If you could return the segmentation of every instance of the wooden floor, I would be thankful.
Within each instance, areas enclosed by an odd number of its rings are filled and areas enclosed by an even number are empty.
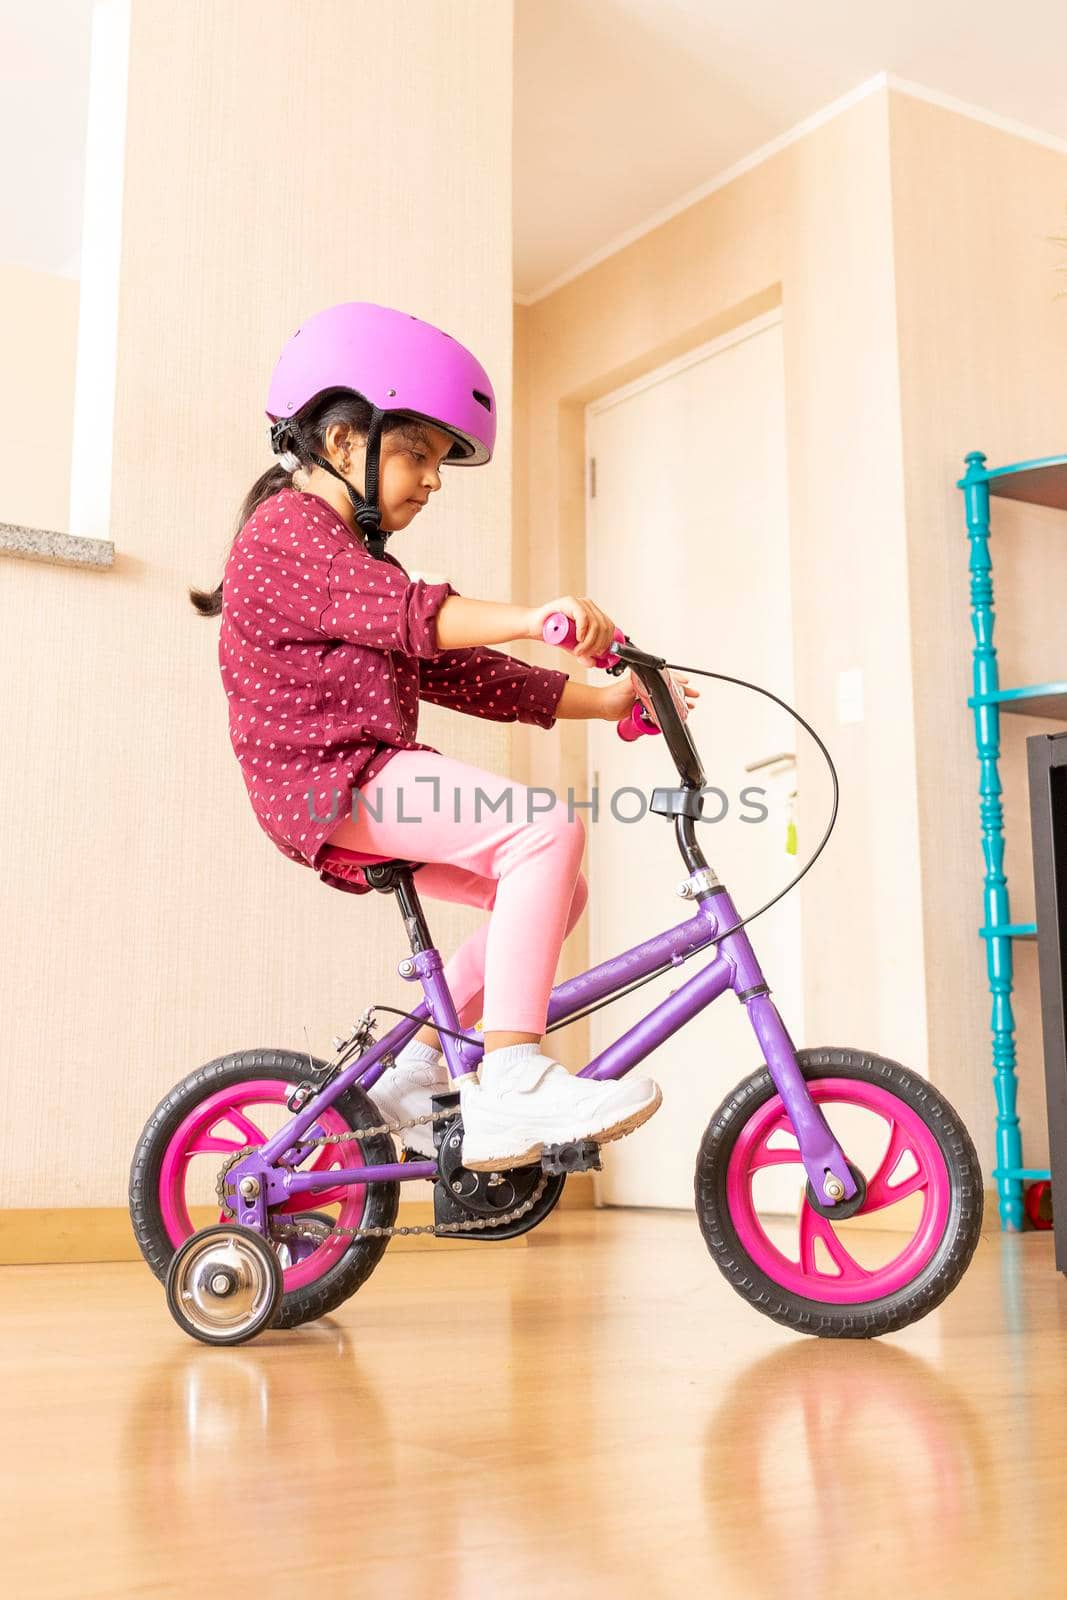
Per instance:
[[[972,1600],[1064,1596],[1067,1579],[1067,1282],[1054,1271],[1049,1234],[983,1238],[969,1273],[947,1305],[910,1330],[878,1343],[831,1343],[792,1335],[753,1312],[726,1284],[708,1258],[691,1215],[580,1210],[555,1215],[523,1250],[468,1249],[388,1255],[364,1290],[332,1319],[226,1352],[191,1343],[168,1317],[160,1288],[141,1265],[6,1268],[0,1275],[0,1378],[5,1482],[0,1507],[0,1574],[11,1600],[271,1594],[376,1597],[677,1596]]]

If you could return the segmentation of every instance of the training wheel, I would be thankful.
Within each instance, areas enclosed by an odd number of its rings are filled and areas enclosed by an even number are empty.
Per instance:
[[[171,1258],[166,1280],[166,1302],[177,1323],[191,1336],[210,1345],[234,1345],[249,1340],[272,1323],[280,1307],[283,1294],[282,1269],[272,1249],[254,1230],[234,1223],[207,1227],[191,1235]]]

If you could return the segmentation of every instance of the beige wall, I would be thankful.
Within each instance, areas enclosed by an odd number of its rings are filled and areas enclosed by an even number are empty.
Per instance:
[[[330,1040],[372,999],[402,1006],[413,992],[394,971],[407,943],[392,899],[341,895],[277,852],[254,820],[229,743],[217,658],[217,625],[194,614],[185,587],[217,582],[239,499],[270,459],[262,407],[273,359],[301,317],[344,297],[399,305],[443,325],[480,354],[503,401],[501,448],[489,469],[452,472],[432,520],[397,548],[406,564],[446,571],[461,592],[505,593],[510,580],[511,408],[511,6],[498,0],[457,0],[445,10],[403,0],[297,5],[288,0],[160,1],[133,8],[113,497],[116,568],[105,574],[10,560],[4,570],[6,830],[5,1069],[13,1085],[0,1150],[0,1206],[122,1204],[135,1135],[164,1090],[198,1064],[234,1047],[282,1045],[330,1055]],[[423,708],[422,737],[495,771],[507,772],[510,729]],[[477,912],[432,904],[432,928],[446,949],[478,924]]]
[[[0,438],[4,443],[5,468],[0,499],[0,522],[66,533],[68,529],[72,428],[79,294],[78,281],[12,264],[0,264],[0,347],[3,351],[0,391]],[[4,574],[17,584],[8,566]]]
[[[1045,236],[1062,230],[1067,157],[885,90],[870,97],[532,306],[516,308],[516,361],[525,424],[516,472],[514,592],[537,599],[584,587],[583,404],[780,300],[784,319],[797,706],[827,740],[841,776],[842,810],[829,851],[800,889],[805,938],[821,959],[806,963],[807,1042],[861,1044],[916,1065],[945,1087],[974,1131],[987,1172],[993,1163],[993,1104],[983,946],[976,762],[966,697],[971,679],[966,546],[956,481],[965,449],[983,447],[1001,462],[1062,451],[1067,430],[1067,306],[1053,302],[1055,253]],[[1003,683],[1064,677],[1056,623],[1067,553],[1061,517],[997,510],[998,526],[1019,531],[996,542]],[[1045,1159],[1036,955],[1029,947],[1018,958],[1018,1011],[1027,1159]],[[1005,718],[1005,778],[1010,837],[1007,864],[1020,921],[1032,910],[1022,735],[1048,724]],[[522,778],[585,788],[583,729],[574,725],[547,747],[521,732]],[[801,828],[809,842],[823,830],[828,797],[818,752],[801,739]],[[835,703],[836,673],[857,666],[864,671],[866,722],[839,727]],[[695,727],[706,754],[714,754],[715,684],[707,684]],[[708,595],[706,666],[730,671],[714,652],[715,609],[730,597]],[[578,970],[586,960],[583,926],[571,937],[566,971]],[[670,656],[670,640],[637,641]],[[729,861],[711,858],[729,883]]]

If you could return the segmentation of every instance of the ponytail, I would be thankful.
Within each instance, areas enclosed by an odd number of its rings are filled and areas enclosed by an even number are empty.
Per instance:
[[[292,486],[293,473],[278,463],[274,463],[257,479],[243,501],[236,520],[235,536],[252,516],[262,502],[284,489]],[[215,616],[221,614],[223,586],[221,581],[213,592],[193,587],[189,589],[190,602],[201,616]]]
[[[318,451],[324,451],[326,430],[335,423],[341,423],[366,440],[374,409],[364,397],[350,390],[330,390],[319,396],[296,418],[301,422],[304,435],[313,442]],[[237,516],[235,538],[263,501],[293,485],[294,472],[275,462],[256,481],[246,496]],[[213,591],[189,588],[190,602],[201,616],[221,615],[223,586],[221,581]],[[418,422],[400,414],[388,413],[383,428],[383,438],[392,435],[407,437],[418,433]],[[299,454],[297,463],[307,469],[315,463]]]

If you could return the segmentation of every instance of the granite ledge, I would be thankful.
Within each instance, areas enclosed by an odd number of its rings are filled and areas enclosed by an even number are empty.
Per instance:
[[[59,564],[70,564],[100,569],[114,566],[115,551],[113,542],[0,522],[0,554]]]

